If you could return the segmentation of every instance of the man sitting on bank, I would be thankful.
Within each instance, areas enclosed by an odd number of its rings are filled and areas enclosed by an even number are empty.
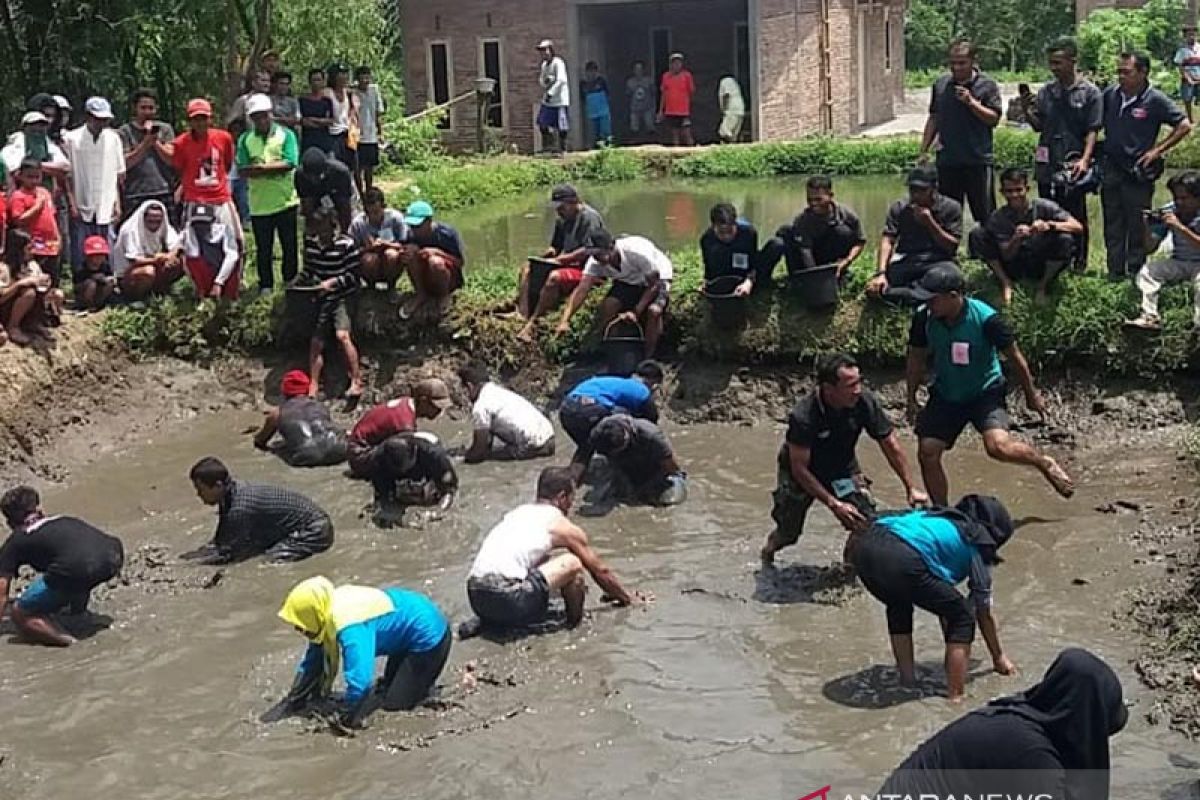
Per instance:
[[[0,618],[8,601],[11,585],[22,566],[30,566],[40,573],[10,606],[12,620],[21,636],[34,643],[62,647],[74,644],[76,640],[55,622],[52,615],[65,610],[74,614],[87,613],[91,590],[117,576],[123,565],[124,553],[121,541],[72,516],[45,516],[37,491],[30,486],[18,486],[6,492],[0,500],[0,510],[12,532],[0,549]]]
[[[933,266],[954,262],[962,233],[962,207],[960,203],[940,194],[937,188],[937,172],[933,167],[919,166],[910,171],[907,180],[909,198],[897,200],[889,209],[880,245],[876,273],[866,286],[867,296],[880,298],[903,305],[917,306],[921,301],[913,289]]]
[[[535,320],[547,313],[573,292],[583,278],[582,268],[587,259],[587,239],[593,232],[604,229],[603,217],[593,208],[582,202],[576,189],[568,183],[553,188],[550,201],[555,205],[556,219],[550,246],[541,258],[551,260],[560,265],[549,273],[536,299],[530,297],[530,280],[531,264],[527,262],[521,269],[517,302],[518,311],[527,321],[518,335],[524,341],[532,340]]]
[[[763,247],[760,279],[770,276],[780,259],[784,259],[789,277],[800,271],[814,269],[819,266],[835,265],[839,282],[844,278],[849,268],[864,250],[866,240],[859,218],[851,209],[835,201],[832,180],[823,174],[809,177],[806,186],[807,208],[788,225],[780,227],[774,236]]]
[[[1146,246],[1149,253],[1155,252],[1167,236],[1171,237],[1173,245],[1170,257],[1147,262],[1136,275],[1136,283],[1141,293],[1141,315],[1127,322],[1129,326],[1149,330],[1161,329],[1158,301],[1159,294],[1164,285],[1192,282],[1193,286],[1193,326],[1200,330],[1200,172],[1186,171],[1169,178],[1168,186],[1173,198],[1172,205],[1151,216],[1146,227]]]
[[[556,333],[562,335],[568,332],[570,319],[582,305],[588,293],[606,279],[612,279],[612,285],[597,314],[597,322],[602,330],[614,319],[641,323],[645,338],[645,358],[652,358],[663,329],[663,315],[668,307],[670,282],[673,276],[673,267],[669,258],[647,238],[636,236],[625,236],[615,239],[606,229],[592,233],[588,240],[589,258],[584,269],[583,278],[565,306]]]
[[[623,606],[646,598],[626,590],[590,545],[587,534],[567,518],[573,503],[575,486],[569,468],[551,467],[542,470],[538,478],[535,502],[520,506],[508,513],[486,536],[469,573],[467,591],[471,607],[485,628],[522,628],[542,622],[546,619],[551,591],[561,594],[565,604],[567,625],[575,628],[583,619],[586,588],[584,574],[585,570],[605,593],[602,598]],[[555,549],[568,551],[554,555]]]
[[[371,187],[363,192],[363,212],[357,215],[351,224],[349,232],[361,252],[361,273],[367,286],[390,291],[404,270],[403,258],[405,244],[410,236],[403,214],[397,210],[387,207],[385,195],[379,188]]]
[[[1001,174],[1001,188],[1006,204],[995,211],[986,222],[975,227],[968,238],[971,255],[986,261],[1000,282],[1003,304],[1011,303],[1014,280],[1029,279],[1037,281],[1036,303],[1046,301],[1049,286],[1057,276],[1072,260],[1076,236],[1082,234],[1084,227],[1053,200],[1041,198],[1030,199],[1027,173],[1019,168],[1008,168]]]
[[[870,482],[857,462],[856,447],[863,430],[874,439],[903,486],[910,507],[927,504],[929,497],[915,485],[901,442],[877,395],[864,387],[857,361],[845,354],[833,354],[820,360],[816,370],[817,390],[803,397],[789,414],[786,439],[778,454],[777,486],[773,494],[772,517],[776,525],[760,552],[764,565],[771,565],[778,550],[797,543],[814,500],[825,505],[850,535],[863,530],[875,511],[875,501],[869,490]]]
[[[477,463],[486,460],[520,460],[552,456],[554,452],[554,431],[552,423],[528,400],[492,381],[486,369],[477,365],[470,365],[459,369],[458,374],[472,403],[473,439],[464,456],[465,463]],[[503,442],[501,447],[493,448],[494,438]]]
[[[671,506],[685,502],[687,495],[686,473],[679,466],[668,440],[656,424],[644,419],[637,419],[625,414],[611,414],[594,427],[589,438],[590,447],[605,458],[624,484],[619,492],[638,502],[656,506]]]
[[[658,423],[658,411],[653,398],[654,388],[662,383],[664,375],[662,368],[658,363],[648,360],[638,364],[632,377],[605,375],[592,377],[575,386],[565,397],[559,411],[560,424],[577,446],[570,468],[577,484],[582,480],[593,453],[590,437],[592,431],[600,421],[615,413],[625,414]]]
[[[700,238],[699,245],[704,267],[705,288],[709,288],[712,281],[720,279],[736,278],[737,282],[731,293],[737,297],[746,297],[757,287],[759,264],[758,232],[749,222],[739,219],[736,208],[730,203],[719,203],[710,210],[710,226]],[[768,288],[769,272],[762,288]],[[725,294],[729,293],[722,287],[718,293]]]
[[[464,281],[463,274],[466,250],[459,232],[450,225],[434,220],[434,209],[427,201],[416,201],[407,207],[404,220],[409,229],[409,240],[405,247],[403,260],[414,289],[414,297],[400,308],[401,319],[413,319],[417,322],[437,323],[450,307],[453,293],[462,288]]]
[[[310,499],[289,489],[235,480],[222,462],[213,457],[205,457],[192,466],[189,476],[202,503],[218,507],[219,522],[211,542],[183,556],[207,564],[233,563],[261,554],[272,561],[285,562],[298,561],[329,549],[334,540],[334,529],[329,516]]]

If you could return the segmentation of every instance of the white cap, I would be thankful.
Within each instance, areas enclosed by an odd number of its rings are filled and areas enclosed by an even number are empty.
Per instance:
[[[23,126],[37,124],[49,124],[49,119],[39,111],[29,111],[22,116],[21,125]]]
[[[67,110],[73,110],[70,102],[64,95],[54,95],[53,99],[60,109]]]
[[[544,39],[539,42],[536,49],[540,50],[545,49],[553,49],[553,42],[548,39]]]
[[[268,95],[261,93],[256,93],[251,95],[246,99],[245,106],[245,112],[248,117],[256,113],[272,111],[273,107],[272,101]]]
[[[114,116],[109,101],[102,97],[95,96],[90,98],[86,101],[84,109],[87,114],[102,119],[112,119]]]

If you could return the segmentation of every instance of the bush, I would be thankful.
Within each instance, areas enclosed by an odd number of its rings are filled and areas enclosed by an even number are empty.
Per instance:
[[[1080,49],[1080,63],[1096,81],[1115,82],[1116,61],[1120,53],[1130,51],[1142,51],[1152,56],[1153,81],[1160,84],[1174,83],[1176,71],[1171,65],[1186,7],[1184,0],[1149,0],[1144,7],[1137,9],[1100,9],[1091,13],[1078,28],[1077,37]]]

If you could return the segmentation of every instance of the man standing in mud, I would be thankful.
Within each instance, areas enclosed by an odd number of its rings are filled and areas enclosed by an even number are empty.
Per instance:
[[[787,435],[778,457],[777,487],[773,494],[772,517],[776,524],[760,553],[765,567],[773,564],[775,553],[797,542],[814,501],[825,505],[851,535],[865,529],[876,508],[869,490],[869,482],[855,458],[857,443],[864,430],[875,440],[905,489],[907,502],[913,507],[926,504],[929,497],[914,484],[909,465],[894,428],[877,395],[863,387],[859,366],[848,354],[832,354],[817,363],[817,390],[803,397],[789,414]]]
[[[11,618],[22,637],[37,644],[62,647],[72,645],[76,640],[55,622],[53,615],[64,610],[77,614],[87,612],[91,591],[97,586],[115,577],[123,567],[124,553],[121,541],[74,517],[64,516],[47,517],[42,510],[38,493],[30,486],[18,486],[6,492],[0,500],[0,511],[13,532],[0,548],[0,618],[7,603],[11,584],[21,566],[31,566],[40,573],[11,605]]]
[[[1010,435],[1011,420],[1006,410],[1006,385],[998,354],[1003,353],[1016,374],[1030,410],[1045,416],[1046,406],[1008,323],[987,304],[965,295],[965,280],[957,267],[947,264],[931,268],[914,291],[927,303],[915,313],[910,329],[907,365],[907,415],[918,436],[918,455],[924,484],[936,506],[948,504],[949,484],[941,459],[969,422],[981,435],[988,456],[1000,461],[1037,468],[1060,495],[1069,498],[1074,492],[1074,482],[1054,459]],[[918,389],[924,382],[929,361],[935,373],[924,408],[918,408]]]

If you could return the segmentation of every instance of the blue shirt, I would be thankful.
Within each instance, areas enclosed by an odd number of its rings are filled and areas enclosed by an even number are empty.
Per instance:
[[[651,389],[639,379],[612,376],[597,376],[586,380],[579,384],[569,393],[567,397],[591,397],[610,410],[618,407],[625,409],[631,414],[635,414],[651,401]]]
[[[587,116],[593,119],[610,116],[610,109],[607,83],[604,77],[598,76],[594,79],[580,81],[581,93],[584,97]]]
[[[877,517],[876,522],[907,543],[919,554],[928,568],[936,577],[954,586],[966,579],[975,608],[990,608],[992,595],[990,568],[984,563],[976,548],[966,540],[952,520],[924,510],[916,510]]]
[[[394,611],[344,628],[337,634],[338,644],[341,649],[342,668],[346,684],[345,701],[351,705],[363,699],[373,686],[375,661],[376,657],[427,652],[438,646],[449,631],[448,622],[438,607],[423,594],[397,588],[384,589],[393,604]],[[301,673],[322,669],[323,653],[320,645],[310,644],[299,667]]]

